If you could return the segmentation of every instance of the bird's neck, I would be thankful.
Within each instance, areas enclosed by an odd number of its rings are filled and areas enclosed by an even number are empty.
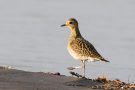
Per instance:
[[[82,37],[78,27],[76,28],[72,28],[71,31],[70,37],[73,38]]]

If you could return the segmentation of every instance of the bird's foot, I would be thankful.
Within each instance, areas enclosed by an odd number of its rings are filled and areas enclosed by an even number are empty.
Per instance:
[[[82,68],[83,67],[77,66],[75,67],[69,67],[66,69],[71,70]]]

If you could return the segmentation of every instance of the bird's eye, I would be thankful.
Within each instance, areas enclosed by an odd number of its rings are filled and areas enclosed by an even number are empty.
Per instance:
[[[73,24],[73,22],[69,22],[69,24]]]

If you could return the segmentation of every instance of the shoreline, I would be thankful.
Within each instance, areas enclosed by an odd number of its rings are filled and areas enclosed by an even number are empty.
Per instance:
[[[36,72],[30,72],[21,70],[13,69],[6,67],[0,67],[0,90],[92,90],[94,89],[84,87],[72,86],[72,82],[80,79],[77,78],[63,75],[61,75],[58,73],[52,73]]]
[[[52,73],[36,72],[32,72],[20,70],[14,69],[8,67],[4,67],[0,66],[0,90],[126,90],[126,89],[130,90],[134,90],[135,88],[135,84],[131,84],[123,82],[117,79],[115,80],[108,80],[104,77],[95,79],[81,78],[83,77],[76,78],[78,77],[77,75],[79,74],[75,73],[72,73],[72,76],[68,76],[62,75],[59,73]],[[76,77],[73,77],[74,76]]]

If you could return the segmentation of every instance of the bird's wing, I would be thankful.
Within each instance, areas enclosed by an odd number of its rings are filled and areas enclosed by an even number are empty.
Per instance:
[[[93,45],[88,41],[84,39],[84,40],[81,41],[85,43],[82,43],[82,47],[83,46],[82,48],[88,49],[86,50],[85,50],[91,57],[95,58],[102,59],[102,57],[97,51]]]
[[[71,45],[74,51],[80,54],[81,56],[88,57],[88,56],[95,59],[100,60],[107,62],[107,60],[106,60],[100,55],[92,44],[83,38],[78,38],[72,42]]]

